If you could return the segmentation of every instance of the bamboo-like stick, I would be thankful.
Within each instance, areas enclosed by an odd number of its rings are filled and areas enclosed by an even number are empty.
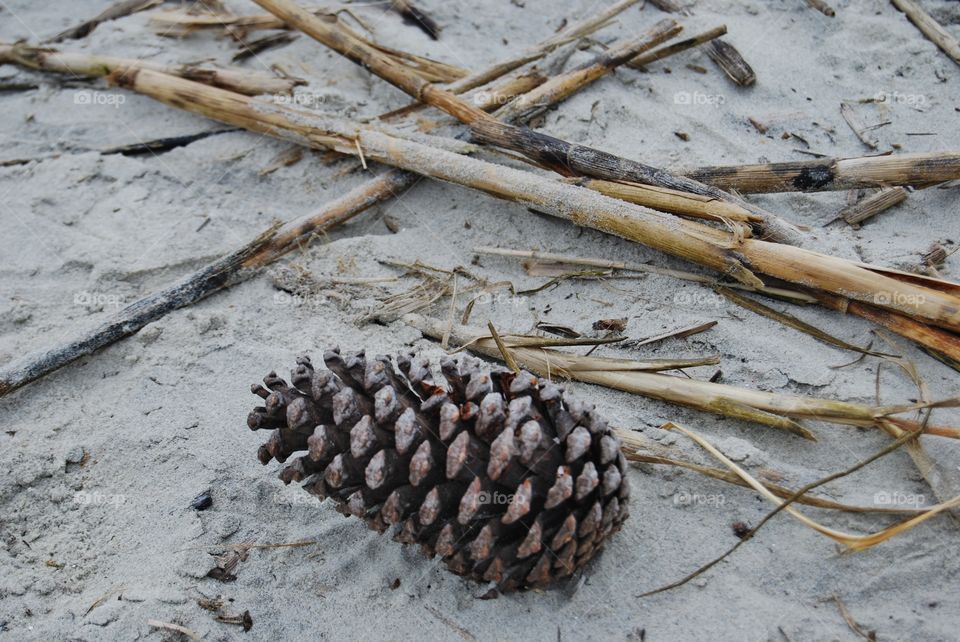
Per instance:
[[[694,36],[640,55],[630,61],[627,66],[637,69],[643,69],[645,65],[696,47],[702,45],[722,36],[727,33],[727,29],[726,25],[721,25]]]
[[[625,63],[680,33],[682,27],[675,19],[665,19],[657,23],[643,34],[613,49],[608,50],[591,61],[563,74],[554,77],[539,87],[506,105],[494,114],[497,118],[509,122],[529,117],[545,105],[549,105],[564,99],[577,89],[584,87],[609,73],[612,69]]]
[[[197,30],[210,29],[223,29],[231,33],[244,33],[252,30],[269,29],[286,29],[288,25],[272,14],[250,16],[213,14],[193,14],[180,10],[152,13],[151,20],[160,36],[181,37]],[[450,82],[464,77],[469,73],[462,68],[385,46],[368,39],[351,29],[339,19],[338,12],[324,8],[314,8],[307,10],[318,19],[337,25],[337,29],[341,30],[367,46],[393,59],[396,63],[408,67],[414,73],[431,82]]]
[[[892,188],[884,188],[854,204],[845,208],[838,213],[837,218],[843,218],[849,225],[858,225],[869,218],[886,210],[906,200],[908,196],[907,190],[902,187],[894,187]]]
[[[409,73],[375,50],[305,10],[291,0],[254,0],[258,4],[316,40],[366,68],[418,100],[444,111],[471,127],[471,132],[478,141],[517,151],[536,163],[566,175],[577,174],[608,180],[623,180],[654,185],[709,196],[734,203],[762,217],[765,235],[780,241],[801,244],[804,236],[799,229],[776,216],[736,196],[686,178],[675,176],[661,169],[567,142],[523,128],[503,123],[458,98],[454,93],[431,84]]]
[[[322,234],[375,204],[399,193],[414,183],[417,176],[396,170],[391,170],[364,184],[328,204],[317,212],[294,220],[278,228],[272,227],[248,243],[164,289],[150,294],[119,311],[104,322],[53,348],[29,354],[0,368],[0,398],[17,389],[78,359],[134,333],[146,325],[173,310],[187,306],[223,289],[247,279],[264,266],[308,241],[311,236]]]
[[[697,218],[722,222],[724,219],[732,221],[753,222],[759,221],[760,217],[735,204],[700,195],[637,183],[585,179],[568,179],[568,181],[618,199],[652,208],[661,211]]]
[[[756,81],[756,75],[752,68],[734,46],[725,40],[717,38],[706,45],[706,53],[728,77],[739,86],[746,87],[753,85]]]
[[[734,190],[741,193],[759,193],[836,191],[897,186],[923,187],[960,178],[960,152],[935,152],[929,153],[906,154],[759,164],[703,167],[679,172],[698,181],[726,190]]]
[[[929,39],[933,42],[956,63],[960,65],[960,42],[931,16],[923,10],[921,6],[913,0],[892,0],[893,4],[908,17],[911,22]]]
[[[315,213],[289,222],[278,228],[273,226],[249,243],[165,289],[147,296],[129,306],[95,329],[81,334],[65,343],[46,350],[38,351],[0,369],[0,397],[56,370],[78,358],[89,354],[134,333],[146,324],[163,316],[171,310],[187,306],[219,290],[241,281],[286,253],[306,245],[312,239],[343,223],[359,213],[398,194],[420,180],[417,174],[394,169],[368,181]],[[464,86],[481,86],[499,77],[500,72],[487,69],[473,78],[465,78]],[[582,33],[597,24],[595,16],[567,28],[572,33]],[[624,0],[617,4],[624,9],[637,0]],[[506,74],[515,68],[508,65],[496,66]],[[546,42],[554,42],[558,36],[554,36]],[[602,15],[610,16],[609,10]]]
[[[394,136],[374,128],[328,118],[146,70],[118,77],[121,85],[177,107],[202,114],[227,123],[313,145],[327,146],[343,153],[354,154],[359,146],[366,158],[486,192],[589,227],[626,238],[715,269],[757,288],[763,285],[754,272],[905,313],[955,331],[960,330],[960,297],[905,280],[899,280],[855,263],[800,248],[746,238],[738,242],[728,233],[601,195],[595,192],[516,169],[503,167]],[[437,138],[421,136],[422,141]]]
[[[709,412],[789,429],[788,424],[777,420],[787,418],[816,420],[845,425],[880,428],[896,408],[868,406],[861,404],[794,395],[767,392],[648,371],[604,370],[600,358],[596,369],[588,370],[576,365],[581,356],[552,349],[511,346],[509,337],[505,337],[504,342],[518,365],[540,376],[566,378],[591,383]],[[451,345],[458,345],[492,358],[502,360],[501,352],[487,330],[467,326],[457,326],[451,329],[441,320],[414,314],[406,314],[402,321],[438,341],[449,329]],[[930,426],[926,428],[933,434],[956,437],[958,431],[949,427]],[[898,424],[908,429],[919,427],[915,422],[898,419]],[[797,425],[790,421],[795,432]]]
[[[10,45],[0,43],[0,64],[9,63],[36,70],[95,77],[139,69],[148,69],[196,81],[248,95],[271,94],[290,94],[296,86],[306,84],[305,80],[298,78],[285,78],[251,70],[235,68],[224,68],[206,64],[164,64],[144,60],[59,51],[55,49],[31,46],[20,43]]]

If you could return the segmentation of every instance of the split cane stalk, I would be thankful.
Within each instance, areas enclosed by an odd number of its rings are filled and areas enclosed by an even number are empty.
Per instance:
[[[123,86],[166,103],[231,124],[313,146],[326,146],[343,153],[356,154],[358,145],[366,158],[442,180],[467,186],[544,211],[575,223],[626,238],[711,268],[757,288],[764,285],[755,272],[807,287],[902,312],[955,332],[960,330],[960,296],[910,282],[917,277],[894,278],[862,265],[804,249],[751,239],[736,240],[727,232],[620,201],[580,187],[527,172],[493,164],[403,138],[363,125],[316,116],[312,113],[251,98],[143,69],[116,79]],[[437,138],[423,135],[420,140],[429,141]]]
[[[663,170],[586,147],[572,144],[523,128],[503,123],[458,98],[454,93],[436,86],[408,72],[375,50],[312,14],[290,0],[254,0],[260,5],[292,26],[365,68],[422,102],[444,111],[471,127],[471,132],[478,141],[518,152],[534,162],[565,175],[583,175],[608,180],[623,180],[690,192],[732,202],[762,217],[765,235],[784,242],[801,243],[803,235],[796,227],[768,212],[733,195],[684,177],[677,177]]]

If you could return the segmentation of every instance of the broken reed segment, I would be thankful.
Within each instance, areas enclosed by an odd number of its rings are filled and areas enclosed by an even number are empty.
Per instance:
[[[907,190],[902,187],[895,187],[891,188],[884,188],[854,204],[845,208],[838,213],[837,217],[842,218],[850,225],[858,225],[869,218],[903,202],[908,196]]]
[[[812,8],[816,10],[829,17],[833,17],[836,15],[834,9],[828,4],[823,0],[806,0],[807,4]]]
[[[879,146],[879,141],[873,133],[872,128],[865,125],[865,124],[851,105],[845,102],[841,102],[840,107],[841,115],[845,121],[861,142],[872,149],[876,150]]]
[[[66,30],[44,41],[46,43],[55,43],[67,39],[77,39],[84,38],[95,30],[100,24],[128,16],[154,7],[163,3],[163,0],[123,0],[112,5],[94,17]]]
[[[536,163],[565,175],[584,175],[609,180],[627,180],[710,196],[735,203],[763,217],[763,233],[767,238],[801,245],[805,235],[795,226],[736,196],[682,177],[677,177],[664,170],[625,159],[584,146],[576,145],[522,128],[503,123],[457,97],[454,93],[431,84],[405,70],[335,25],[328,24],[290,0],[254,0],[258,4],[316,40],[377,75],[422,102],[442,110],[471,127],[471,132],[478,141],[502,147],[520,153]]]
[[[164,316],[169,312],[192,304],[214,293],[250,278],[261,268],[287,253],[304,246],[315,236],[320,236],[374,205],[398,194],[415,183],[418,176],[397,170],[392,170],[362,184],[341,197],[329,203],[317,212],[295,219],[279,227],[274,226],[242,246],[170,286],[142,298],[109,317],[106,321],[56,346],[28,354],[17,360],[0,367],[0,398],[74,361],[135,333],[147,324]]]
[[[212,14],[194,14],[180,10],[153,13],[151,19],[160,35],[176,37],[183,37],[197,30],[208,29],[225,30],[229,32],[242,33],[259,29],[277,29],[288,28],[284,22],[274,15],[243,16]],[[349,27],[340,20],[336,12],[329,9],[314,9],[309,12],[320,20],[336,25],[336,29],[388,57],[398,64],[408,68],[412,72],[431,82],[451,82],[465,77],[469,72],[462,68],[385,46],[368,39]]]
[[[893,5],[903,12],[914,25],[929,39],[933,42],[956,63],[960,65],[960,42],[931,16],[914,0],[892,0]]]
[[[141,69],[147,69],[200,82],[246,95],[273,94],[290,94],[296,86],[306,84],[304,79],[279,77],[271,74],[239,68],[226,68],[205,64],[165,64],[136,59],[68,52],[63,52],[51,48],[30,46],[22,43],[10,44],[0,44],[0,64],[9,63],[35,70],[95,77]]]
[[[805,396],[766,392],[637,369],[628,369],[630,360],[587,357],[552,349],[514,345],[509,334],[502,338],[519,366],[543,377],[564,378],[591,383],[712,413],[779,428],[811,440],[814,436],[794,419],[808,419],[846,425],[878,428],[886,421],[909,430],[920,426],[915,422],[890,416],[893,411],[908,412],[916,407],[877,407]],[[450,330],[450,344],[496,359],[501,359],[500,351],[488,333],[483,329],[460,325]],[[416,314],[406,314],[403,321],[434,340],[439,340],[448,329],[444,321]],[[926,430],[944,437],[959,437],[957,428],[930,426]]]
[[[751,239],[737,240],[724,231],[613,199],[592,191],[524,171],[493,164],[338,119],[320,118],[313,114],[146,70],[116,78],[123,86],[172,105],[232,124],[275,136],[282,136],[306,145],[328,146],[342,153],[354,154],[359,144],[366,158],[449,182],[460,184],[527,205],[573,222],[632,240],[717,270],[726,275],[757,288],[764,285],[755,272],[900,311],[956,331],[960,329],[960,296],[918,285],[902,275],[887,276],[874,269],[804,249]],[[456,141],[442,139],[447,147],[458,149]],[[420,134],[419,140],[430,141],[438,138]]]
[[[708,56],[733,82],[742,87],[748,87],[756,83],[756,73],[735,47],[724,39],[719,38],[713,40],[706,45],[705,49]]]
[[[640,55],[628,62],[627,66],[636,69],[643,69],[645,65],[665,58],[704,44],[727,33],[727,29],[726,25],[721,25],[694,36]]]
[[[99,326],[51,348],[37,351],[0,368],[0,397],[136,332],[146,324],[162,317],[171,310],[187,306],[235,283],[243,281],[264,266],[290,251],[305,247],[309,242],[372,206],[389,199],[415,184],[421,178],[416,174],[394,169],[368,181],[327,205],[318,212],[291,221],[278,228],[273,225],[252,241],[211,264],[189,275],[173,285],[144,297],[123,309]],[[579,34],[587,32],[612,16],[615,9],[621,10],[633,4],[637,0],[622,0],[605,12],[568,27],[567,32]],[[509,65],[497,65],[463,81],[465,86],[481,86],[516,68]],[[557,35],[545,42],[556,42]]]
[[[851,158],[724,166],[711,166],[679,171],[684,175],[706,184],[741,193],[813,192],[903,186],[925,187],[960,178],[960,152],[934,152],[911,154],[872,156]]]
[[[639,36],[614,48],[608,50],[576,68],[552,78],[536,89],[512,101],[494,113],[495,117],[508,122],[529,118],[532,114],[567,97],[574,92],[588,85],[609,73],[613,69],[628,62],[640,54],[672,38],[682,31],[683,27],[674,19],[666,19],[659,22]]]
[[[246,418],[249,429],[272,431],[257,453],[261,463],[290,461],[279,474],[283,483],[302,482],[306,491],[332,502],[337,512],[362,519],[369,528],[382,533],[392,527],[397,542],[419,546],[426,557],[440,556],[452,572],[483,582],[494,582],[502,592],[547,587],[589,562],[628,516],[629,483],[619,440],[591,405],[577,400],[560,387],[525,372],[518,373],[465,356],[441,359],[440,367],[448,385],[435,382],[428,359],[412,353],[397,356],[398,373],[387,356],[367,357],[363,352],[342,355],[337,348],[323,353],[324,368],[316,368],[308,357],[299,358],[288,383],[272,372],[250,390],[264,401]]]

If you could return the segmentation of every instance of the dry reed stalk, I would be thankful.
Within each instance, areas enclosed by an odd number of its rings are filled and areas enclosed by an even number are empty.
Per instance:
[[[737,205],[710,197],[637,183],[574,178],[567,181],[618,199],[648,207],[661,211],[690,217],[722,222],[728,221],[759,222],[761,218]]]
[[[725,40],[717,38],[706,45],[706,53],[711,59],[733,82],[742,87],[752,86],[756,81],[756,76],[752,68],[734,46]]]
[[[735,239],[731,234],[691,221],[683,220],[605,196],[592,191],[516,169],[496,165],[395,136],[377,129],[270,103],[143,69],[116,79],[123,86],[166,103],[234,125],[315,146],[326,146],[342,153],[356,154],[358,144],[366,158],[449,182],[460,184],[611,234],[632,240],[717,270],[753,287],[763,286],[755,271],[789,282],[897,310],[957,332],[960,328],[960,296],[882,274],[876,269],[800,248],[751,239]],[[421,135],[421,140],[449,140]],[[444,145],[460,150],[450,141]]]
[[[304,247],[314,238],[323,234],[372,206],[393,197],[419,181],[417,174],[394,169],[368,181],[327,205],[317,213],[295,219],[279,227],[272,226],[250,242],[167,288],[149,295],[128,306],[96,328],[49,349],[35,352],[0,368],[0,397],[44,376],[83,356],[90,354],[136,332],[147,323],[162,317],[172,310],[187,306],[233,284],[243,281],[262,267],[291,251]],[[595,24],[595,17],[567,28],[572,32],[579,33]],[[497,78],[497,73],[485,70],[475,86],[481,86]],[[633,4],[636,0],[625,0],[617,4],[623,8]],[[499,66],[506,73],[513,69],[508,66]],[[473,82],[467,77],[465,86]]]
[[[736,196],[686,178],[675,176],[664,170],[564,141],[520,127],[501,122],[462,100],[449,90],[440,88],[414,75],[343,30],[320,19],[290,0],[254,0],[260,5],[289,24],[354,62],[361,65],[419,101],[442,110],[471,127],[471,132],[478,141],[518,152],[534,162],[565,175],[583,175],[608,180],[623,180],[654,185],[716,198],[734,203],[762,217],[765,235],[778,241],[800,244],[804,236],[798,228],[768,212]]]
[[[285,29],[288,25],[274,15],[263,15],[247,16],[215,14],[193,14],[180,10],[153,13],[151,19],[160,35],[175,37],[182,37],[198,30],[223,29],[230,33],[245,33],[252,30],[267,29]],[[467,71],[459,67],[381,45],[361,35],[342,22],[334,10],[315,8],[307,11],[318,19],[335,25],[337,29],[369,47],[392,59],[396,63],[408,68],[414,73],[431,82],[450,82],[461,79],[468,75]]]
[[[598,56],[592,61],[552,78],[536,89],[516,99],[494,113],[497,118],[509,122],[528,118],[546,105],[551,105],[564,99],[572,93],[606,75],[613,69],[626,63],[642,53],[676,36],[683,28],[676,20],[666,19],[657,23],[643,34]]]
[[[555,253],[478,246],[473,249],[474,253],[529,259],[548,264],[592,266],[607,269],[656,274],[712,286],[716,285],[718,279],[690,272],[656,267],[644,264],[615,261],[598,258],[587,258]],[[782,288],[767,286],[755,288],[739,283],[727,283],[726,287],[761,293],[773,297],[800,303],[816,303],[817,299],[804,292]]]
[[[247,95],[272,94],[290,94],[296,86],[305,84],[305,80],[297,78],[284,78],[260,72],[236,68],[223,68],[205,64],[163,64],[144,60],[58,51],[50,48],[30,46],[20,43],[10,45],[0,43],[0,64],[9,63],[35,70],[95,77],[105,76],[117,72],[126,72],[138,69],[147,69],[212,85]]]
[[[640,55],[630,61],[627,65],[632,68],[639,69],[643,69],[645,65],[696,47],[707,43],[726,34],[727,30],[726,25],[721,25],[707,31],[677,42]]]
[[[906,412],[914,407],[873,407],[860,404],[801,396],[766,392],[640,370],[627,370],[621,360],[591,357],[589,364],[579,355],[543,348],[512,345],[508,334],[503,340],[513,357],[520,366],[540,376],[566,378],[599,385],[709,412],[780,428],[807,438],[812,438],[812,434],[793,419],[806,419],[862,427],[882,427],[893,412]],[[450,330],[450,343],[496,359],[501,359],[501,352],[486,330],[458,325]],[[443,321],[416,314],[408,314],[403,317],[404,322],[438,341],[448,329]],[[960,438],[960,431],[950,427],[926,427],[929,432],[944,437]],[[897,426],[908,430],[920,427],[916,422],[897,418]]]
[[[5,395],[77,359],[135,333],[144,326],[173,310],[187,306],[225,288],[245,280],[279,257],[308,243],[312,237],[323,234],[377,203],[398,194],[416,181],[417,176],[396,170],[391,170],[365,183],[330,203],[315,213],[295,219],[279,227],[273,226],[248,243],[164,289],[153,293],[124,308],[97,326],[53,348],[32,353],[0,368],[0,398]]]
[[[774,163],[703,167],[680,172],[698,181],[726,190],[734,190],[741,193],[811,192],[902,186],[924,187],[960,178],[960,153],[948,152],[925,153]]]
[[[932,17],[922,9],[920,5],[912,0],[892,0],[893,4],[908,17],[911,22],[929,39],[933,42],[956,63],[960,65],[960,42]]]
[[[54,42],[59,42],[66,39],[78,39],[83,38],[93,32],[100,24],[128,16],[162,4],[163,0],[123,0],[112,5],[94,17],[64,31],[45,41],[49,43]]]
[[[892,188],[884,188],[854,204],[843,209],[837,214],[837,218],[843,218],[849,225],[858,225],[869,218],[901,203],[909,197],[906,189],[902,187],[894,187]]]

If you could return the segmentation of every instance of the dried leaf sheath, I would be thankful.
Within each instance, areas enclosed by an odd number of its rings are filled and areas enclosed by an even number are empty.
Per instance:
[[[409,354],[398,357],[399,375],[387,356],[366,359],[364,353],[343,356],[336,350],[324,354],[327,369],[315,369],[308,357],[299,359],[289,384],[272,373],[251,390],[265,401],[248,416],[248,427],[273,431],[258,453],[261,462],[292,460],[279,475],[284,482],[305,481],[304,488],[317,496],[331,499],[339,512],[363,519],[371,529],[381,532],[396,525],[394,539],[406,544],[419,544],[427,556],[441,555],[451,571],[481,581],[493,581],[504,591],[545,586],[587,563],[626,519],[629,490],[620,442],[591,406],[570,397],[559,388],[526,372],[518,373],[468,357],[440,361],[449,388],[435,384],[427,359]]]

